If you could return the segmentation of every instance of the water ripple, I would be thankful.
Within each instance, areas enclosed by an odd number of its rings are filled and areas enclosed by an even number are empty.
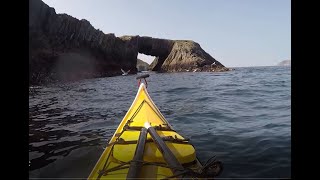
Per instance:
[[[291,73],[290,67],[251,67],[249,68],[236,68],[235,71],[214,73],[152,73],[148,79],[148,90],[154,101],[166,118],[175,129],[185,137],[190,138],[197,151],[198,158],[204,162],[214,154],[224,163],[224,171],[220,177],[225,178],[290,178],[291,170]],[[134,99],[137,89],[136,76],[120,76],[104,78],[89,79],[76,82],[33,87],[29,88],[29,143],[30,177],[38,178],[47,177],[87,177],[103,150],[109,139],[113,134]]]

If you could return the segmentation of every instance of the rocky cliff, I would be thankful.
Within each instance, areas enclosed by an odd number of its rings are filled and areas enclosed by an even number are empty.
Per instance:
[[[154,62],[150,65],[150,69],[160,71],[172,72],[189,71],[228,71],[229,69],[225,67],[218,61],[211,56],[202,49],[199,44],[193,41],[187,40],[175,40],[173,43],[172,48],[166,58],[156,58]]]
[[[170,40],[141,36],[127,36],[117,37],[113,34],[105,34],[101,31],[96,29],[86,20],[79,20],[66,14],[56,14],[55,10],[40,0],[29,0],[29,84],[38,84],[55,81],[65,81],[76,80],[86,78],[121,75],[121,68],[125,70],[131,69],[130,73],[136,73],[137,57],[138,53],[155,56],[154,62],[150,65],[150,69],[156,71],[166,71],[170,72],[175,71],[224,71],[229,70],[202,49],[198,43],[192,41]]]
[[[132,74],[136,72],[137,42],[137,37],[128,38],[118,38],[113,34],[105,34],[101,31],[96,29],[86,20],[80,20],[65,14],[56,14],[55,10],[39,0],[29,0],[29,84],[37,84],[54,81],[68,81],[86,78],[117,75],[121,75],[121,68],[126,70],[131,69]]]

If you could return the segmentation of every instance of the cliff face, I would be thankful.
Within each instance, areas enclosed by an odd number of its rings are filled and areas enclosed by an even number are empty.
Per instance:
[[[79,20],[68,15],[64,14],[56,14],[54,9],[39,0],[29,0],[29,75],[29,84],[36,84],[54,81],[66,81],[86,78],[106,76],[121,75],[121,68],[125,70],[131,69],[132,74],[136,72],[136,59],[138,52],[137,37],[123,38],[118,38],[113,34],[105,34],[101,31],[96,29],[86,20]]]
[[[66,81],[87,78],[108,76],[121,75],[121,68],[125,70],[131,69],[130,73],[136,73],[137,57],[138,53],[155,56],[156,58],[149,68],[155,71],[181,71],[198,70],[196,71],[228,70],[219,62],[214,59],[201,48],[200,45],[192,41],[187,41],[160,39],[150,37],[128,36],[117,37],[113,34],[105,34],[101,31],[95,29],[86,19],[79,20],[71,16],[64,14],[56,14],[55,10],[44,3],[40,0],[29,0],[29,84],[38,84],[55,81]]]

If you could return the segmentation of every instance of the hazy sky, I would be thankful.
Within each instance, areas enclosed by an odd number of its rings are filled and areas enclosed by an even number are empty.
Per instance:
[[[79,19],[87,19],[92,24],[94,28],[102,30],[105,33],[113,33],[117,36],[130,35],[150,36],[156,38],[161,38],[177,40],[193,40],[199,43],[201,47],[213,57],[223,64],[228,67],[259,66],[264,66],[275,65],[282,60],[291,59],[291,0],[44,0],[44,2],[55,9],[57,13],[65,13],[70,15]],[[149,63],[153,58],[149,56],[138,56]]]

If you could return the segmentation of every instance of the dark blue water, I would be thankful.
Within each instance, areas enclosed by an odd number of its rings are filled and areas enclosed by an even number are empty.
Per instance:
[[[224,172],[218,177],[225,178],[291,178],[291,67],[249,67],[247,68],[235,68],[235,71],[215,73],[196,72],[180,73],[150,73],[148,80],[148,92],[153,100],[173,127],[186,138],[190,138],[197,151],[197,155],[202,162],[214,155],[224,163]],[[60,84],[43,87],[33,87],[29,94],[29,151],[30,169],[29,173],[31,178],[42,178],[46,177],[59,178],[86,178],[101,154],[105,146],[133,101],[137,91],[136,75],[83,80],[78,82]]]

